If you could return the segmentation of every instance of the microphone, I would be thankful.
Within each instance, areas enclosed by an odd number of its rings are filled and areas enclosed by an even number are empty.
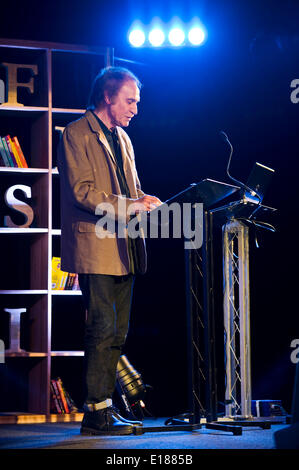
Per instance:
[[[219,134],[225,142],[229,145],[230,149],[230,153],[226,171],[227,174],[230,179],[239,185],[245,190],[249,192],[252,196],[257,197],[259,201],[259,206],[262,202],[260,195],[255,191],[242,182],[231,176],[230,172],[230,168],[232,157],[233,151],[233,147],[227,135],[224,131],[221,130]]]

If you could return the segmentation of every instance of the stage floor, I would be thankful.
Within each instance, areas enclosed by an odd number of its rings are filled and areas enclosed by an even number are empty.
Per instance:
[[[80,436],[80,423],[53,423],[31,424],[5,424],[0,426],[0,449],[46,449],[50,450],[61,449],[88,449],[125,450],[132,449],[137,450],[148,449],[180,449],[184,450],[211,449],[232,450],[236,449],[261,450],[275,449],[275,441],[274,436],[275,432],[286,427],[286,424],[272,424],[268,430],[257,427],[242,427],[242,435],[236,435],[227,431],[209,429],[203,424],[200,429],[189,431],[182,430],[176,431],[170,431],[164,424],[166,418],[158,418],[154,419],[146,418],[143,423],[147,431],[140,435],[118,436]],[[151,431],[151,426],[154,430],[162,426],[162,430]]]

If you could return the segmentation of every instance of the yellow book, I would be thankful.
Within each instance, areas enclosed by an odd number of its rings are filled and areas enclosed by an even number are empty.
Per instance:
[[[16,135],[15,137],[12,138],[12,141],[15,147],[18,154],[19,159],[22,167],[24,168],[28,168],[28,165],[23,153],[23,152],[18,139]]]
[[[61,258],[59,257],[53,257],[52,260],[52,289],[55,290],[60,290],[61,288],[62,273],[61,268]]]
[[[68,276],[68,272],[60,271],[61,272],[61,276],[59,290],[64,290],[66,285]]]
[[[13,153],[15,157],[15,159],[19,168],[22,168],[23,167],[21,161],[15,144],[10,137],[10,142]]]

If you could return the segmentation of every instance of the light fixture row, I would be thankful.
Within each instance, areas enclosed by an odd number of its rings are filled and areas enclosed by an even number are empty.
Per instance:
[[[167,32],[162,26],[155,26],[146,32],[146,29],[141,26],[135,26],[129,31],[128,38],[130,44],[134,47],[140,47],[149,46],[158,48],[168,46],[177,47],[189,45],[190,46],[198,46],[202,45],[206,37],[204,29],[200,26],[193,26],[187,30],[180,26],[174,26]]]

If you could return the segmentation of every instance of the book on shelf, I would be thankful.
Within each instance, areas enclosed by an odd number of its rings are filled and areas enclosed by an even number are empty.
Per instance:
[[[2,160],[4,164],[3,166],[9,167],[13,167],[14,166],[11,157],[5,138],[0,137],[0,149]]]
[[[56,381],[57,387],[59,392],[59,396],[65,413],[70,413],[70,412],[66,398],[64,389],[62,385],[62,382],[60,378],[57,378]]]
[[[12,142],[15,147],[19,157],[20,161],[21,167],[26,168],[28,168],[28,165],[24,155],[21,147],[17,136],[15,136],[12,138]]]
[[[78,274],[65,272],[61,270],[61,257],[52,257],[52,290],[80,290],[78,279]]]
[[[50,383],[50,394],[51,398],[50,405],[51,412],[55,412],[59,414],[63,414],[64,412],[61,401],[59,397],[59,393],[57,385],[55,380],[51,380]]]
[[[51,401],[50,405],[51,411],[60,414],[66,414],[73,413],[78,411],[78,409],[68,393],[65,388],[60,377],[55,379],[51,379],[50,383]]]
[[[28,168],[28,165],[24,155],[17,136],[11,138],[9,134],[5,136],[0,138],[0,166],[10,167],[23,168]]]

